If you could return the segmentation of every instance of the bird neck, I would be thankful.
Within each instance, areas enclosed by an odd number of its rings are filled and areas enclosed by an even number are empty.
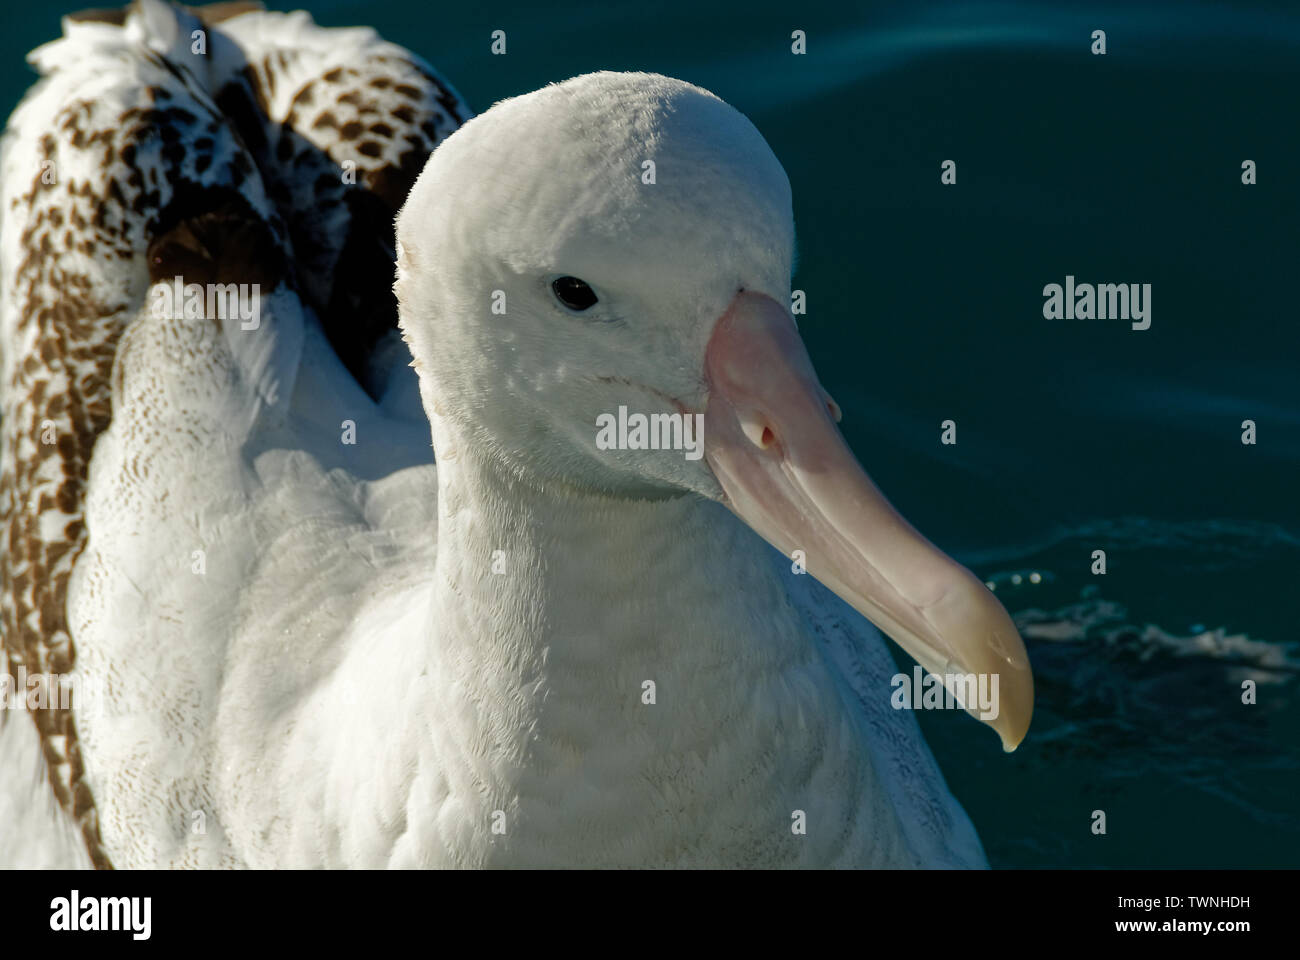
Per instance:
[[[621,683],[639,669],[649,681],[669,670],[690,673],[707,666],[762,673],[811,654],[796,613],[788,606],[767,545],[720,505],[694,495],[630,500],[516,476],[479,447],[444,442],[437,445],[439,498],[435,592],[435,617],[457,608],[463,641],[478,659],[509,661],[519,682],[549,673],[554,684],[571,675],[584,689],[598,674]]]
[[[430,728],[457,717],[458,736],[445,738],[440,762],[450,779],[480,784],[474,823],[486,823],[497,812],[516,826],[509,862],[544,861],[548,851],[529,842],[563,836],[573,862],[603,862],[610,850],[629,852],[636,831],[663,838],[662,817],[681,821],[681,836],[697,838],[701,850],[718,849],[701,839],[711,831],[735,843],[747,835],[782,863],[800,857],[804,848],[785,849],[792,812],[811,801],[803,793],[835,783],[836,800],[855,804],[870,787],[871,773],[851,711],[785,592],[768,546],[719,505],[695,496],[629,501],[521,481],[468,445],[457,445],[435,428],[439,481],[439,525],[430,619]],[[742,782],[762,792],[763,825],[735,822],[754,812],[730,796]],[[689,862],[691,852],[644,849],[637,862]],[[571,819],[594,826],[590,834],[572,829]],[[572,800],[588,791],[589,806]]]

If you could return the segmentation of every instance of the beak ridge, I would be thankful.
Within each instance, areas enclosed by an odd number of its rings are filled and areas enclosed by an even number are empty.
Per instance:
[[[1033,679],[1023,642],[1006,611],[981,581],[931,544],[898,514],[860,466],[835,426],[840,410],[819,383],[790,315],[769,296],[741,291],[715,327],[706,352],[706,377],[709,385],[704,434],[704,455],[724,492],[726,506],[782,553],[803,550],[809,572],[889,635],[950,690],[971,676],[994,696],[992,704],[960,695],[957,702],[997,731],[1006,751],[1014,750],[1027,732],[1033,709]]]

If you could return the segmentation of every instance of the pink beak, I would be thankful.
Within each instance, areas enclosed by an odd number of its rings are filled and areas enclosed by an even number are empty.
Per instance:
[[[791,317],[781,305],[765,295],[742,291],[716,325],[707,348],[706,373],[710,389],[704,424],[704,454],[723,490],[727,507],[785,555],[802,550],[806,570],[894,639],[929,672],[941,678],[965,708],[998,731],[1005,750],[1013,751],[1027,733],[1033,710],[1033,681],[1025,648],[1007,612],[980,580],[931,544],[892,507],[858,463],[835,425],[840,411],[820,385]],[[996,691],[995,704],[987,709],[962,695],[971,688],[950,677],[985,677],[985,689]]]

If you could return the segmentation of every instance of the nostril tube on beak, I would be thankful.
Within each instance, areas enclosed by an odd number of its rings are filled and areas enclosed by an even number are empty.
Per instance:
[[[838,423],[842,421],[842,410],[837,403],[829,393],[822,389],[821,392],[826,404],[827,409],[835,422]]]
[[[744,434],[753,444],[761,449],[768,449],[775,441],[775,435],[771,428],[755,416],[739,416],[741,428]]]

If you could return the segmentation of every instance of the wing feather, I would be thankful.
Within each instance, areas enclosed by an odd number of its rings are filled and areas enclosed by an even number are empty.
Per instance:
[[[254,156],[287,223],[295,247],[302,286],[332,346],[354,376],[378,399],[385,391],[394,368],[406,373],[407,351],[382,350],[383,341],[397,336],[397,305],[392,291],[395,257],[394,218],[434,148],[473,115],[457,92],[424,61],[368,28],[321,28],[303,11],[292,13],[249,12],[223,22],[213,44],[209,77],[214,99],[235,123]]]
[[[287,282],[292,244],[247,149],[195,77],[139,42],[134,32],[109,22],[67,20],[62,38],[35,50],[29,59],[43,77],[10,118],[0,157],[0,341],[6,346],[0,368],[0,518],[6,542],[0,565],[0,639],[11,675],[68,676],[77,655],[65,613],[69,579],[86,541],[84,514],[88,469],[96,439],[111,422],[113,362],[124,330],[143,307],[152,281],[178,276],[187,283],[259,282],[269,291]],[[100,840],[98,813],[83,765],[73,707],[29,710],[37,728],[51,787],[61,807],[73,818],[96,867],[111,866]],[[248,376],[265,388],[294,368],[292,336],[286,349],[270,349],[268,336],[261,345],[240,341]]]

